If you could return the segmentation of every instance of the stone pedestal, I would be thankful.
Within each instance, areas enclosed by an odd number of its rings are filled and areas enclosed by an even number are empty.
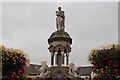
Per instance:
[[[62,30],[57,31],[53,32],[49,39],[48,38],[49,47],[50,48],[48,48],[51,54],[52,54],[51,57],[51,65],[54,66],[61,66],[62,64],[62,66],[66,64],[64,64],[65,62],[68,66],[69,62],[68,64],[69,60],[69,53],[71,52],[71,48],[70,45],[72,44],[72,40],[68,33]],[[55,62],[56,65],[52,64]],[[66,58],[66,63],[65,60],[65,56]],[[54,59],[55,56],[55,61]]]

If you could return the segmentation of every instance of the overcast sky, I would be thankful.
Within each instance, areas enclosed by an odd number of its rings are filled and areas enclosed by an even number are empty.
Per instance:
[[[6,2],[2,4],[2,37],[3,45],[10,48],[14,48],[21,49],[28,54],[31,61],[31,63],[35,63],[40,64],[42,60],[43,61],[47,61],[47,64],[50,64],[50,53],[48,50],[49,45],[48,45],[47,41],[52,32],[56,31],[56,25],[55,20],[56,16],[55,12],[60,5],[63,8],[61,9],[65,11],[65,31],[67,31],[73,39],[72,50],[70,54],[70,62],[76,63],[74,64],[78,66],[85,65],[90,65],[90,64],[87,57],[91,49],[95,48],[101,45],[107,45],[115,43],[119,42],[118,41],[118,9],[117,2],[75,2],[77,3],[73,2],[72,3],[68,2],[43,2],[14,2],[8,3]]]

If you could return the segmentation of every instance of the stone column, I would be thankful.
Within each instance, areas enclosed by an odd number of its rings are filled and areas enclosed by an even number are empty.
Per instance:
[[[69,53],[66,53],[66,66],[68,66],[69,62]]]
[[[54,52],[54,59],[53,63],[54,61],[53,65],[55,66],[55,64],[56,54]]]
[[[51,53],[51,65],[54,66],[54,53]]]
[[[64,55],[64,65],[66,65],[66,52]]]
[[[57,63],[57,56],[58,52],[55,52],[54,56],[55,54],[55,65],[59,65]]]
[[[62,50],[61,55],[61,64],[64,65],[64,52]]]

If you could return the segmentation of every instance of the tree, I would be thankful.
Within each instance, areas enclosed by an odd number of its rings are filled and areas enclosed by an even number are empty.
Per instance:
[[[2,76],[3,80],[16,80],[17,77],[17,80],[25,80],[24,68],[22,67],[25,65],[26,59],[26,55],[23,51],[11,48],[5,48],[4,46],[0,46],[0,51],[2,54]]]
[[[93,73],[95,74],[94,78],[97,80],[109,80],[107,79],[111,80],[115,80],[120,78],[120,44],[114,44],[107,46],[103,46],[103,47],[91,50],[90,54],[89,55],[89,59],[90,63],[94,65],[93,68]]]

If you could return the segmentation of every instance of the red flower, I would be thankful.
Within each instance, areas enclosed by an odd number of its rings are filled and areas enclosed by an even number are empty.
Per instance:
[[[11,72],[14,74],[15,74],[15,72]]]
[[[95,70],[94,68],[93,73],[96,73],[96,69]]]
[[[116,73],[117,76],[120,74]]]
[[[98,76],[94,76],[94,79],[98,78]]]
[[[112,78],[110,75],[109,78]]]
[[[114,64],[114,67],[118,67],[118,65],[116,64]]]

